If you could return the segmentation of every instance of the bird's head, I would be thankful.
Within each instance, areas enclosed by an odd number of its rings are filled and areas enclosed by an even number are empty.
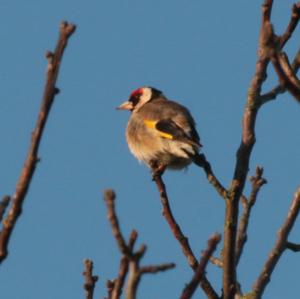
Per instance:
[[[129,110],[132,112],[139,110],[144,104],[162,95],[162,92],[154,88],[150,87],[141,87],[141,88],[134,90],[130,95],[129,99],[116,108],[122,110]]]

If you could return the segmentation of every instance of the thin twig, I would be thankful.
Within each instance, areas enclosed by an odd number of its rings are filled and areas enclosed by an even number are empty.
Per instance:
[[[291,242],[286,242],[286,249],[288,249],[295,252],[299,252],[300,250],[300,244],[293,243]]]
[[[174,268],[176,266],[175,263],[166,263],[164,264],[156,265],[142,266],[140,269],[141,274],[145,274],[149,273],[154,274],[159,272],[163,272],[170,269]]]
[[[222,185],[213,172],[211,165],[206,158],[204,154],[199,154],[193,157],[193,159],[194,163],[200,167],[203,168],[206,174],[208,180],[222,198],[226,200],[228,197],[228,190]],[[246,198],[243,194],[241,197],[241,201],[244,202],[248,200]]]
[[[142,277],[142,275],[147,274],[154,274],[172,269],[175,267],[175,263],[169,263],[157,265],[152,265],[140,267],[140,261],[141,259],[144,255],[146,250],[146,246],[141,246],[141,248],[134,254],[130,260],[129,267],[130,267],[129,276],[126,289],[126,299],[135,299],[136,297],[137,289],[140,281]]]
[[[204,154],[200,154],[193,157],[193,159],[195,164],[204,169],[205,172],[208,180],[216,190],[223,199],[225,199],[228,197],[228,193],[226,189],[219,181],[216,177],[213,172],[210,164],[207,160]]]
[[[299,2],[294,4],[293,3],[292,10],[290,21],[285,31],[281,36],[279,40],[279,46],[281,50],[285,45],[288,40],[289,40],[293,33],[296,28],[299,21],[300,13],[300,4]]]
[[[284,93],[286,90],[285,86],[281,84],[279,84],[269,91],[261,95],[260,98],[261,105],[262,105],[272,100],[275,100],[278,95]],[[296,54],[292,64],[292,68],[295,74],[298,72],[300,65],[300,50],[298,50],[298,52]]]
[[[4,196],[0,202],[0,221],[2,221],[4,215],[7,208],[9,204],[11,199],[10,196]]]
[[[293,96],[299,103],[300,101],[300,82],[290,64],[287,55],[284,53],[274,52],[274,53],[271,57],[272,62],[278,76],[281,83]]]
[[[112,296],[113,291],[115,287],[115,281],[113,280],[107,280],[106,285],[106,286],[108,293],[108,297],[104,298],[106,299],[110,299],[114,298]]]
[[[118,276],[114,283],[113,289],[111,293],[111,299],[116,299],[120,298],[126,277],[128,273],[129,267],[129,257],[125,255],[123,255],[121,259],[119,269]],[[138,235],[137,231],[133,230],[131,233],[128,243],[128,249],[132,252]]]
[[[212,256],[211,256],[209,260],[210,260],[210,262],[220,268],[223,268],[223,261],[219,258]]]
[[[278,39],[278,45],[275,46],[280,50],[283,48],[292,35],[299,21],[300,8],[300,4],[299,2],[295,4],[294,4],[292,8],[292,12],[290,21],[285,31]],[[272,90],[260,96],[260,100],[261,104],[262,105],[266,103],[271,100],[274,100],[277,96],[278,95],[285,92],[286,88],[283,81],[282,83],[273,88]],[[295,56],[292,66],[293,72],[296,74],[300,66],[300,49]]]
[[[298,215],[300,210],[300,186],[295,194],[285,221],[281,227],[278,232],[278,236],[275,244],[270,253],[261,273],[255,283],[253,287],[253,299],[260,299],[266,287],[269,282],[274,269],[278,262],[281,256],[285,249],[291,249],[287,245],[287,239]]]
[[[118,276],[114,281],[113,289],[111,291],[111,299],[116,299],[120,298],[126,277],[128,273],[129,267],[129,263],[130,259],[133,254],[133,248],[137,238],[138,234],[135,230],[132,231],[127,245],[120,228],[118,218],[116,214],[115,207],[115,200],[116,196],[114,190],[109,189],[104,192],[104,197],[107,207],[107,214],[109,221],[111,225],[112,231],[118,245],[120,251],[123,255],[120,261]]]
[[[130,255],[130,251],[122,234],[120,229],[118,219],[115,212],[115,198],[116,196],[114,191],[110,189],[106,190],[104,194],[104,198],[106,203],[108,212],[107,216],[111,225],[113,234],[116,240],[120,250],[124,255]]]
[[[112,293],[114,289],[115,285],[115,281],[113,280],[109,280],[109,278],[106,282],[106,283],[107,292],[108,296],[104,298],[106,299],[112,299]]]
[[[140,266],[139,267],[140,260],[143,256],[146,250],[146,246],[144,246],[140,249],[138,255],[137,253],[133,255],[129,262],[129,275],[126,290],[126,299],[135,299],[136,297],[137,290],[139,283],[141,279]]]
[[[115,299],[120,298],[126,277],[128,273],[128,270],[129,260],[127,256],[122,256],[120,263],[117,279],[114,280],[114,284],[111,293],[111,299]]]
[[[93,276],[93,261],[88,259],[84,261],[84,266],[85,270],[84,270],[83,274],[85,278],[84,288],[86,292],[86,299],[93,299],[93,297],[95,285],[98,280],[98,276]]]
[[[262,177],[263,173],[263,168],[261,167],[257,167],[255,176],[251,177],[250,180],[252,183],[252,188],[248,202],[244,209],[243,213],[241,217],[237,233],[236,250],[236,264],[238,264],[245,244],[247,240],[247,230],[251,212],[252,208],[256,202],[257,196],[262,186],[268,182]]]
[[[211,256],[215,250],[217,245],[220,241],[221,239],[221,235],[219,234],[214,234],[208,241],[208,245],[206,250],[203,252],[198,266],[192,279],[189,284],[185,287],[181,296],[180,299],[187,299],[191,298],[195,291],[197,286],[201,280],[202,280],[205,275],[205,270],[208,262]]]
[[[121,230],[115,208],[115,202],[116,196],[113,190],[109,189],[104,192],[104,197],[107,207],[108,212],[107,213],[112,229],[113,234],[117,242],[119,249],[122,254],[122,258],[121,258],[118,276],[114,281],[109,281],[108,294],[108,299],[119,299],[122,293],[122,290],[127,274],[129,274],[126,289],[126,299],[135,299],[138,287],[143,274],[156,273],[168,270],[175,267],[175,264],[171,263],[158,265],[151,265],[140,267],[140,262],[146,251],[146,245],[141,245],[139,249],[134,252],[134,245],[138,235],[137,231],[133,230],[127,244]]]
[[[190,266],[195,272],[198,267],[198,262],[190,246],[187,237],[183,233],[180,227],[176,221],[171,210],[167,194],[165,185],[162,179],[161,175],[154,175],[153,178],[155,182],[159,192],[161,201],[163,208],[163,215],[168,223],[174,236],[178,241],[184,254],[185,255]],[[204,291],[209,299],[215,299],[220,298],[206,277],[204,276],[200,283],[201,286]]]
[[[56,94],[60,91],[56,88],[56,83],[63,54],[68,42],[68,40],[75,30],[75,25],[63,22],[60,27],[60,33],[56,48],[54,53],[47,52],[48,63],[47,76],[42,103],[35,128],[32,134],[30,147],[25,163],[18,181],[14,195],[12,197],[12,204],[7,216],[4,220],[2,229],[0,233],[0,263],[7,257],[8,251],[8,244],[17,220],[22,212],[22,206],[34,174],[37,164],[39,160],[38,155],[38,150],[46,122]]]

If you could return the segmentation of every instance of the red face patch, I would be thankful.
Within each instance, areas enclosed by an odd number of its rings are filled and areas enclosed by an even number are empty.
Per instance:
[[[131,93],[130,97],[135,97],[139,96],[143,94],[142,88],[140,88],[135,90]]]

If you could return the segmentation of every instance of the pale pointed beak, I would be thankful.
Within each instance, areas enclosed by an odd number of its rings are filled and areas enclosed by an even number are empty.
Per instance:
[[[115,108],[118,110],[132,110],[133,108],[133,106],[131,102],[129,101],[127,101],[123,103],[119,106]]]

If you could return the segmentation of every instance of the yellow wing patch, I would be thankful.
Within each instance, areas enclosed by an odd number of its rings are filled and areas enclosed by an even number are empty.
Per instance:
[[[149,120],[144,120],[144,124],[149,128],[154,129],[156,129],[156,123],[158,122]]]
[[[156,131],[158,131],[160,136],[165,138],[168,139],[173,139],[173,136],[167,133],[162,132],[158,130]]]
[[[161,137],[168,139],[173,139],[173,136],[170,134],[157,130],[157,128],[156,129],[156,125],[157,121],[145,120],[144,119],[144,124],[149,128],[154,129],[158,132]]]

